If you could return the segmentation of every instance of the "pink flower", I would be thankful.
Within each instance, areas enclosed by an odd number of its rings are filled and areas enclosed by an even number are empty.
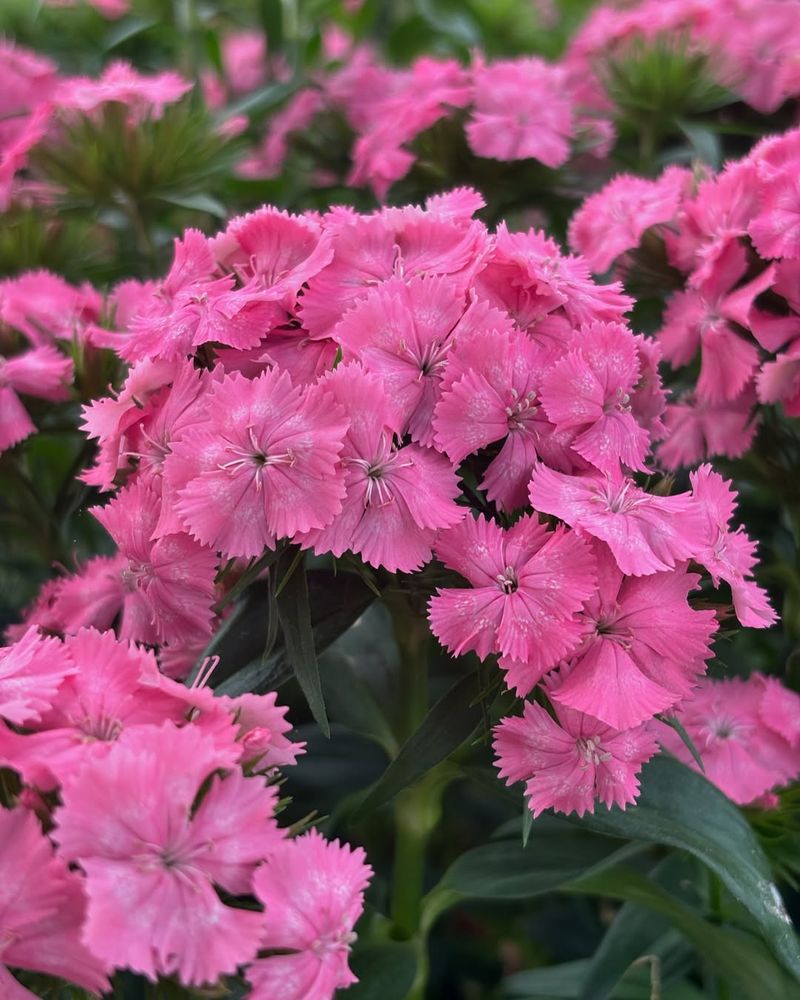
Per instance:
[[[471,276],[482,263],[489,248],[488,234],[482,224],[446,210],[407,207],[400,209],[387,209],[377,215],[357,216],[350,210],[340,209],[332,213],[325,225],[335,248],[333,260],[311,280],[302,297],[300,318],[312,337],[327,336],[348,308],[365,296],[372,287],[396,274],[407,280],[415,276],[451,275],[450,284],[464,291]]]
[[[364,907],[363,891],[373,874],[361,848],[352,849],[336,841],[328,842],[314,829],[301,836],[282,842],[254,876],[254,891],[265,907],[263,946],[288,953],[256,960],[248,968],[246,978],[252,987],[251,1000],[331,1000],[335,991],[358,981],[348,967],[348,955],[355,936],[353,928]]]
[[[57,630],[68,634],[84,627],[92,627],[102,630],[111,629],[129,594],[128,580],[124,575],[129,566],[126,556],[118,555],[111,557],[98,556],[91,559],[76,573],[58,580],[58,589],[53,595],[51,611]]]
[[[757,378],[757,388],[759,400],[764,404],[780,402],[787,417],[800,417],[800,337],[783,353],[774,360],[764,364]]]
[[[7,38],[3,38],[0,42],[0,116],[5,119],[33,109],[36,105],[48,100],[58,79],[58,71],[54,63],[41,54],[17,45]]]
[[[634,301],[623,294],[621,284],[596,285],[591,278],[587,263],[580,257],[563,255],[556,242],[535,229],[524,233],[511,233],[502,222],[498,227],[494,251],[488,264],[476,277],[475,285],[478,293],[493,305],[509,312],[519,327],[526,330],[561,306],[569,321],[575,326],[596,321],[620,321]]]
[[[50,842],[43,836],[33,813],[21,808],[0,810],[0,879],[3,889],[0,907],[0,990],[10,1000],[36,1000],[36,995],[24,988],[9,973],[6,966],[39,972],[68,980],[93,993],[101,993],[109,987],[100,962],[90,954],[79,938],[86,906],[79,876],[69,871],[63,861],[54,855]]]
[[[413,440],[427,446],[433,443],[432,418],[449,352],[455,341],[458,322],[464,314],[466,303],[457,285],[443,277],[421,277],[404,281],[397,277],[383,282],[346,314],[332,332],[332,338],[342,345],[346,358],[359,359],[366,369],[380,376],[388,397],[399,418],[401,432],[408,432]]]
[[[686,598],[689,591],[698,587],[700,577],[683,569],[631,578],[623,576],[606,546],[595,544],[600,583],[596,594],[587,601],[582,617],[587,627],[581,646],[574,655],[570,671],[557,686],[551,688],[550,695],[558,704],[587,714],[616,729],[628,729],[669,708],[690,694],[711,655],[711,639],[717,627],[714,611],[693,611]]]
[[[649,449],[649,434],[637,422],[631,410],[631,398],[641,375],[636,340],[626,327],[617,323],[594,323],[582,328],[572,344],[572,349],[546,373],[542,381],[541,396],[545,411],[559,432],[567,431],[576,434],[570,445],[573,450],[601,471],[613,473],[622,465],[641,471],[646,469],[644,461]]]
[[[287,709],[277,704],[277,695],[274,691],[261,695],[246,693],[236,697],[218,696],[217,701],[234,717],[238,730],[237,739],[241,746],[241,765],[251,772],[255,770],[262,772],[295,764],[298,756],[304,752],[305,743],[290,740],[286,735],[293,728],[286,719]]]
[[[117,640],[112,632],[99,632],[93,629],[82,629],[74,635],[65,638],[62,655],[75,666],[42,716],[26,723],[33,733],[17,738],[16,742],[5,740],[8,764],[20,771],[26,781],[45,791],[50,791],[71,778],[87,760],[102,759],[125,730],[132,726],[159,723],[169,719],[177,723],[185,720],[186,704],[154,687],[154,678],[158,678],[158,668],[154,655],[128,642]]]
[[[728,528],[735,509],[736,495],[730,483],[706,464],[690,474],[693,494],[706,517],[707,527],[706,544],[695,553],[694,558],[708,570],[716,587],[722,579],[730,585],[736,614],[741,624],[747,627],[764,628],[774,624],[777,618],[764,591],[751,577],[757,560],[755,554],[756,545],[743,531],[741,526],[734,532]]]
[[[107,102],[117,102],[127,105],[130,110],[132,125],[147,118],[157,119],[161,117],[166,106],[179,100],[193,87],[192,83],[184,79],[174,72],[167,71],[149,76],[139,74],[132,65],[124,61],[117,61],[108,65],[98,79],[83,77],[64,78],[60,82],[53,99],[58,108],[90,114]]]
[[[795,779],[800,773],[800,757],[785,739],[762,721],[760,706],[763,692],[762,679],[755,674],[746,680],[732,678],[721,681],[707,679],[702,682],[692,698],[682,705],[676,715],[701,756],[706,777],[737,803],[744,805],[751,803],[772,789]],[[672,753],[697,771],[697,765],[688,749],[673,728],[660,724],[658,739]]]
[[[0,452],[15,445],[35,431],[34,425],[18,397],[18,393],[54,401],[68,399],[68,387],[73,375],[73,362],[51,346],[42,346],[11,358],[0,357]]]
[[[10,646],[0,649],[0,716],[18,726],[41,720],[41,714],[49,709],[59,688],[66,678],[75,672],[75,666],[59,640],[41,636],[36,627],[30,627],[19,641]]]
[[[657,752],[657,742],[645,726],[619,731],[578,712],[557,707],[555,720],[538,704],[526,701],[523,717],[507,717],[496,727],[494,745],[500,775],[509,784],[525,780],[525,793],[534,818],[552,806],[556,812],[584,814],[594,812],[596,799],[609,807],[616,805],[623,809],[637,798],[639,787],[638,774],[643,764]]]
[[[398,448],[393,442],[397,426],[387,394],[378,378],[368,374],[357,363],[340,366],[320,383],[344,409],[350,422],[341,458],[345,471],[346,493],[341,511],[329,526],[309,532],[301,540],[303,545],[312,546],[317,554],[330,551],[337,557],[351,549],[373,566],[383,566],[391,572],[414,572],[430,560],[432,547],[438,530],[451,527],[462,519],[467,511],[455,503],[459,488],[451,465],[443,456],[412,444]]]
[[[742,455],[751,445],[757,429],[758,418],[754,413],[756,398],[752,387],[747,387],[736,400],[714,404],[699,400],[692,394],[683,397],[680,401],[667,405],[665,417],[665,440],[658,446],[657,458],[669,469],[693,465],[707,457],[722,455],[733,458]]]
[[[151,541],[159,517],[160,503],[158,496],[145,480],[140,479],[121,492],[106,506],[91,508],[91,512],[113,538],[128,563],[121,573],[125,588],[119,634],[120,638],[138,640],[152,644],[187,641],[199,634],[210,635],[215,595],[214,579],[217,566],[216,555],[183,533],[170,535]]]
[[[36,270],[0,282],[0,318],[6,324],[22,332],[34,347],[50,344],[53,338],[82,343],[103,309],[101,297],[88,283],[76,288],[59,277],[44,270]]]
[[[585,200],[573,216],[569,226],[569,245],[583,255],[595,272],[604,273],[621,254],[638,246],[646,230],[653,226],[673,220],[691,175],[689,170],[678,167],[668,167],[657,181],[626,174],[619,175],[598,192]]]
[[[764,725],[787,741],[791,748],[795,749],[800,741],[800,695],[784,686],[777,678],[754,674],[761,686],[762,692],[759,707],[759,714]]]
[[[474,108],[465,129],[470,147],[477,156],[506,161],[533,158],[552,168],[560,167],[570,155],[569,141],[573,133],[573,106],[565,85],[564,69],[535,57],[521,59],[500,61],[486,65],[480,60],[473,70]]]
[[[777,258],[800,259],[800,181],[797,174],[800,161],[796,161],[761,186],[759,210],[748,227],[748,231],[758,253],[765,259]]]
[[[717,261],[713,279],[706,280],[703,293],[691,289],[675,294],[668,302],[662,327],[657,336],[665,358],[675,367],[689,364],[699,346],[701,350],[701,367],[696,389],[699,398],[715,403],[735,399],[751,379],[757,367],[759,358],[756,346],[737,335],[731,322],[749,330],[751,306],[755,297],[765,291],[764,273],[735,291],[729,290],[747,270],[746,254],[738,243],[731,243]]]
[[[225,79],[232,93],[236,95],[247,94],[255,90],[265,82],[267,77],[267,40],[264,32],[259,30],[242,30],[229,33],[222,38],[221,51],[222,61]]]
[[[276,314],[275,326],[286,320],[285,310],[295,310],[299,291],[330,262],[334,252],[330,236],[312,217],[294,215],[266,205],[259,210],[234,218],[224,231],[209,242],[217,261],[223,267],[234,271],[260,291],[266,300],[282,307]],[[234,347],[254,346],[233,343]]]
[[[527,335],[513,328],[503,313],[484,307],[486,315],[479,317],[473,335],[459,337],[448,358],[441,399],[436,406],[433,424],[436,445],[447,453],[454,464],[496,441],[503,441],[500,451],[489,463],[480,485],[501,509],[511,510],[527,505],[527,488],[534,465],[538,458],[571,471],[572,465],[568,446],[572,435],[558,435],[542,409],[539,387],[547,364],[547,353]]]
[[[273,547],[275,540],[328,525],[341,510],[345,489],[338,461],[347,427],[345,413],[322,387],[294,388],[287,374],[273,369],[250,381],[235,373],[215,384],[208,395],[208,424],[174,446],[170,461],[195,462],[196,469],[179,492],[178,513],[196,539],[229,556],[259,556],[266,546]]]
[[[253,178],[271,178],[279,174],[287,154],[291,136],[308,128],[324,105],[324,100],[320,91],[308,88],[300,90],[290,97],[282,109],[272,116],[268,123],[268,130],[260,147],[239,164],[238,172],[244,176]]]
[[[481,516],[476,519],[469,517],[453,528],[441,533],[434,550],[439,559],[467,579],[473,589],[440,588],[429,603],[429,617],[432,631],[455,656],[472,649],[483,659],[492,652],[527,663],[542,674],[578,645],[579,627],[574,615],[595,590],[595,563],[587,544],[562,526],[551,532],[534,517],[524,516],[506,531]]]
[[[225,765],[225,756],[195,727],[176,728],[171,722],[158,726],[138,726],[125,733],[102,760],[89,761],[62,789],[63,805],[55,811],[56,839],[64,859],[81,864],[89,902],[83,940],[108,968],[129,968],[154,980],[160,975],[175,975],[184,986],[210,984],[255,956],[262,934],[262,915],[223,904],[215,890],[215,885],[234,895],[248,892],[256,865],[276,848],[281,836],[273,817],[278,792],[258,778],[246,778],[238,771],[221,778],[216,772]],[[198,796],[209,778],[210,782],[198,805]]]
[[[690,558],[705,545],[706,531],[703,515],[690,494],[662,497],[648,494],[620,474],[571,476],[556,472],[540,464],[534,471],[530,488],[530,499],[535,509],[556,516],[580,531],[606,542],[611,550],[621,571],[627,575],[641,576],[674,568],[677,563]]]

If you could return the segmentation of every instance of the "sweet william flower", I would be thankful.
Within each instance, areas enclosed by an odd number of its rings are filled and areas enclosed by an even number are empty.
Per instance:
[[[757,561],[755,554],[756,545],[743,531],[741,526],[734,532],[729,527],[736,505],[736,496],[730,481],[725,480],[705,464],[690,474],[693,494],[707,521],[707,543],[695,553],[695,559],[709,571],[715,586],[723,579],[730,585],[736,614],[741,624],[747,627],[764,628],[774,624],[777,618],[764,591],[751,577]]]
[[[39,721],[43,712],[49,709],[60,686],[68,676],[75,673],[76,667],[61,642],[56,638],[40,636],[37,628],[32,625],[17,642],[0,650],[0,717],[16,725],[23,725]]]
[[[68,398],[68,386],[73,376],[73,366],[71,361],[52,346],[45,345],[11,358],[0,357],[0,453],[18,443],[34,432],[35,427],[17,394],[32,396],[52,401],[60,401]]]
[[[429,603],[429,618],[432,631],[455,656],[472,649],[483,659],[492,652],[533,665],[541,673],[553,666],[577,645],[580,627],[574,616],[594,590],[596,578],[594,558],[587,544],[562,526],[551,532],[534,517],[524,516],[507,531],[482,516],[469,518],[440,535],[434,550],[439,559],[467,579],[473,589],[440,588]]]
[[[581,617],[587,626],[580,648],[572,655],[570,672],[550,689],[550,696],[556,703],[594,717],[617,730],[633,728],[671,707],[690,694],[711,655],[711,641],[717,626],[714,611],[694,611],[687,602],[687,593],[698,586],[700,577],[682,568],[641,577],[625,577],[606,545],[593,544],[598,568],[598,592],[586,601]]]
[[[350,423],[341,457],[345,473],[346,492],[341,511],[329,526],[305,534],[298,540],[318,553],[330,551],[337,557],[350,549],[374,567],[383,566],[391,572],[413,572],[429,561],[437,531],[454,526],[464,517],[466,510],[455,502],[459,489],[452,467],[444,456],[412,444],[397,448],[393,439],[398,426],[388,394],[379,378],[366,372],[356,362],[340,366],[320,383],[346,411]]]
[[[245,778],[238,770],[222,778],[215,772],[226,765],[227,755],[194,726],[179,729],[169,722],[159,726],[138,726],[125,733],[102,760],[89,761],[62,789],[63,805],[55,812],[56,838],[62,857],[84,870],[88,904],[83,939],[108,969],[126,967],[155,981],[158,976],[175,975],[184,986],[209,984],[254,957],[262,936],[262,915],[223,904],[214,886],[236,895],[248,892],[256,865],[276,848],[282,838],[273,817],[278,792],[258,778]],[[201,789],[210,778],[210,783],[200,799]]]
[[[615,323],[594,323],[582,328],[571,344],[571,350],[548,371],[542,379],[541,396],[544,409],[558,431],[568,431],[576,434],[569,446],[583,458],[602,471],[612,474],[622,466],[644,472],[650,437],[632,414],[632,395],[641,374],[636,339],[624,325]]]
[[[658,748],[655,738],[645,726],[619,731],[581,713],[556,706],[554,719],[540,704],[526,701],[522,717],[506,717],[494,730],[494,748],[500,775],[509,784],[524,780],[529,807],[535,818],[551,806],[557,812],[581,815],[593,812],[597,799],[609,808],[615,805],[622,809],[636,800],[639,787],[638,774],[643,764],[655,754]]]
[[[264,946],[289,953],[256,960],[248,968],[246,977],[252,988],[251,1000],[332,1000],[335,991],[357,981],[348,965],[348,955],[355,938],[353,928],[363,909],[363,892],[373,873],[361,848],[352,849],[336,841],[328,842],[316,831],[312,831],[280,844],[256,873],[253,881],[256,895],[265,906]]]
[[[753,387],[749,385],[736,400],[715,404],[698,399],[693,392],[683,396],[666,407],[664,440],[658,445],[657,454],[659,461],[669,469],[693,465],[707,457],[722,455],[733,458],[743,455],[753,442],[758,426],[758,416],[754,412],[756,397]]]
[[[100,962],[90,953],[79,938],[86,907],[80,876],[69,871],[64,861],[54,855],[51,843],[42,833],[35,815],[24,808],[0,809],[0,990],[6,1000],[36,1000],[36,994],[23,987],[9,972],[7,966],[38,972],[66,979],[93,993],[102,993],[109,985]]]
[[[565,475],[538,464],[534,471],[530,486],[530,499],[535,509],[555,516],[582,532],[607,543],[621,571],[627,575],[640,576],[674,568],[678,562],[691,558],[704,546],[707,533],[703,513],[690,494],[661,497],[648,494],[619,472],[613,476],[593,474],[575,476]]]
[[[121,572],[124,591],[119,629],[119,637],[155,644],[190,640],[200,633],[210,635],[215,593],[216,555],[184,533],[170,534],[153,541],[152,537],[159,519],[160,499],[147,480],[140,479],[127,487],[104,507],[93,507],[90,511],[114,539],[127,563]]]
[[[185,465],[185,485],[178,490],[177,512],[195,539],[230,556],[259,556],[265,547],[273,547],[276,540],[328,525],[341,510],[345,489],[339,459],[348,425],[346,415],[321,385],[304,388],[293,387],[288,373],[273,369],[250,381],[237,373],[226,376],[208,393],[208,422],[174,446],[171,461]]]

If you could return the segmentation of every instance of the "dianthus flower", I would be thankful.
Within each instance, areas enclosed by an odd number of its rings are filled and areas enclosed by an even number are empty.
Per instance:
[[[702,512],[689,493],[663,497],[648,494],[619,472],[613,476],[594,474],[571,476],[554,471],[540,464],[534,471],[530,488],[530,499],[535,509],[556,516],[575,528],[607,543],[623,574],[639,576],[675,568],[677,563],[693,557],[705,543],[706,528]]]
[[[42,346],[10,358],[0,357],[0,453],[18,443],[34,432],[35,427],[19,398],[18,393],[53,401],[68,399],[68,387],[73,375],[73,362],[52,346]]]
[[[53,98],[55,105],[63,109],[85,113],[92,113],[107,102],[119,102],[129,107],[132,125],[146,118],[159,119],[162,115],[166,106],[181,99],[194,85],[171,70],[149,76],[139,74],[129,62],[117,61],[107,66],[99,78],[77,77],[66,78],[60,81]]]
[[[649,435],[632,414],[631,398],[641,375],[636,341],[630,331],[620,323],[595,323],[583,328],[571,344],[571,350],[543,376],[541,398],[546,413],[559,432],[567,431],[576,434],[569,446],[583,458],[602,471],[612,474],[619,470],[620,464],[634,470],[645,471],[644,461],[649,449]]]
[[[529,807],[535,818],[551,806],[558,812],[581,815],[593,812],[597,799],[608,807],[616,805],[622,809],[636,800],[639,787],[638,774],[643,764],[657,752],[656,740],[646,726],[620,731],[573,710],[556,707],[555,719],[539,704],[526,701],[522,717],[506,717],[495,729],[494,748],[500,775],[509,784],[524,780]]]
[[[595,272],[606,272],[621,254],[637,247],[646,230],[653,226],[671,221],[676,214],[683,193],[692,175],[686,168],[670,167],[656,181],[628,174],[620,174],[598,192],[585,200],[573,216],[569,226],[569,243],[572,248],[582,254]]]
[[[50,708],[56,693],[66,677],[74,673],[76,667],[58,639],[40,636],[37,628],[31,626],[19,641],[10,646],[0,649],[0,717],[17,725],[22,725],[40,720],[42,714]]]
[[[275,540],[328,525],[341,510],[345,491],[339,458],[348,424],[344,412],[321,386],[294,388],[287,373],[273,369],[250,381],[235,372],[214,384],[208,395],[208,423],[173,446],[173,453],[167,463],[183,463],[185,484],[178,492],[177,512],[197,540],[228,555],[247,557],[260,555],[265,546],[274,547]]]
[[[732,678],[720,681],[709,679],[703,680],[694,695],[681,706],[676,715],[701,757],[705,776],[737,803],[745,805],[753,802],[772,789],[788,783],[800,774],[800,759],[794,746],[764,721],[761,699],[765,696],[764,678],[754,674],[746,680]],[[693,757],[674,729],[661,724],[658,738],[663,745],[691,767],[698,769]],[[767,709],[767,718],[774,719]],[[793,698],[795,712],[798,707]]]
[[[729,402],[713,404],[697,399],[695,394],[688,393],[666,407],[664,440],[658,445],[657,458],[669,469],[693,465],[710,455],[723,455],[733,458],[744,454],[753,442],[758,426],[758,417],[754,412],[756,397],[752,386],[746,388],[738,398]]]
[[[253,877],[255,893],[265,907],[264,942],[269,948],[287,952],[256,960],[248,967],[246,978],[252,987],[251,1000],[331,1000],[336,990],[358,981],[348,966],[348,954],[356,936],[353,928],[364,907],[363,892],[373,874],[361,848],[352,849],[335,841],[327,843],[317,831],[312,831],[280,844]]]
[[[560,683],[551,687],[550,696],[557,704],[591,715],[607,725],[620,730],[630,728],[671,707],[690,694],[711,655],[711,641],[717,626],[714,612],[693,610],[687,600],[687,594],[698,586],[701,577],[682,568],[641,577],[624,577],[607,547],[599,543],[594,545],[599,581],[597,593],[587,600],[581,617],[587,626],[580,647],[572,654],[570,671]]]
[[[357,552],[369,565],[386,567],[389,571],[414,572],[430,560],[432,547],[438,530],[451,527],[462,519],[467,510],[454,502],[459,492],[454,470],[444,456],[412,444],[397,448],[393,439],[398,428],[385,384],[355,363],[340,366],[320,383],[344,409],[350,422],[341,457],[345,472],[346,492],[341,511],[329,526],[310,532],[299,539],[318,553],[330,551],[337,557],[347,550]]]
[[[527,488],[534,465],[539,457],[551,465],[571,471],[572,467],[568,447],[572,434],[558,434],[543,409],[539,393],[541,380],[547,364],[547,355],[544,349],[525,334],[515,329],[500,310],[489,309],[473,335],[460,337],[449,354],[441,398],[435,408],[433,424],[436,444],[457,464],[469,455],[495,442],[503,441],[499,452],[489,463],[480,485],[501,509],[512,510],[527,504]]]
[[[742,625],[757,628],[769,627],[778,619],[771,607],[766,594],[751,577],[757,561],[755,554],[756,545],[743,531],[741,526],[734,532],[728,527],[736,506],[736,496],[730,483],[706,464],[690,474],[693,494],[707,518],[707,543],[695,553],[694,558],[708,570],[715,585],[724,580],[730,585],[736,614]]]
[[[86,906],[80,877],[69,870],[64,862],[54,855],[51,843],[42,833],[35,815],[22,807],[11,810],[0,808],[0,883],[3,887],[0,905],[0,989],[8,1000],[36,1000],[36,995],[25,988],[9,973],[7,966],[38,972],[66,979],[93,993],[101,993],[109,987],[101,963],[89,953],[79,937]]]
[[[215,595],[214,579],[217,565],[216,555],[183,532],[166,535],[153,542],[152,537],[159,518],[160,499],[146,480],[140,479],[130,485],[105,506],[91,508],[91,512],[113,538],[127,562],[121,573],[125,588],[119,632],[120,638],[137,640],[153,644],[164,642],[180,642],[199,634],[210,635],[213,614],[212,605]]]
[[[472,649],[483,659],[493,652],[546,669],[554,665],[577,645],[580,630],[575,614],[594,591],[596,578],[594,559],[587,543],[562,526],[551,532],[534,517],[525,516],[507,531],[480,515],[477,519],[468,517],[457,526],[441,533],[434,550],[438,558],[472,584],[472,589],[440,588],[430,602],[429,615],[432,631],[455,656]]]
[[[254,868],[279,845],[281,834],[272,818],[278,793],[259,778],[245,778],[237,771],[221,778],[217,773],[227,759],[196,727],[177,728],[169,722],[159,726],[138,726],[125,733],[102,760],[89,761],[62,789],[63,805],[56,810],[54,836],[66,861],[79,864],[84,873],[88,905],[83,937],[89,948],[110,968],[129,968],[154,980],[160,975],[174,975],[186,986],[210,984],[255,956],[262,934],[262,915],[222,903],[214,886],[234,895],[249,892]]]
[[[570,150],[569,141],[574,129],[572,100],[566,90],[564,70],[535,57],[501,61],[486,65],[481,62],[473,68],[474,107],[465,129],[470,148],[479,156],[505,161],[532,158],[552,168],[557,168],[567,160]]]

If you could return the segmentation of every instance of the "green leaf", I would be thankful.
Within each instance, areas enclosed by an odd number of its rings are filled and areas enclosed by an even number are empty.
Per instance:
[[[646,876],[628,867],[619,866],[610,870],[592,872],[578,879],[567,890],[579,894],[586,893],[637,902],[663,915],[689,939],[703,958],[713,965],[718,975],[737,988],[745,1000],[799,1000],[800,988],[787,977],[758,938],[741,930],[710,923],[697,911],[674,897]]]
[[[347,990],[348,1000],[405,1000],[415,980],[417,969],[417,958],[415,945],[410,942],[385,942],[363,947],[354,951],[350,964],[359,981]]]
[[[281,51],[283,44],[284,29],[283,20],[283,0],[259,0],[258,5],[259,20],[267,42],[267,52],[272,53],[277,53]]]
[[[581,986],[589,967],[588,959],[554,965],[518,973],[504,979],[502,997],[506,1000],[578,1000]],[[662,1000],[707,1000],[707,995],[683,979],[664,984],[661,993],[653,992],[651,971],[644,966],[630,971],[614,991],[613,1000],[653,1000],[654,996]]]
[[[687,748],[703,774],[705,774],[705,769],[701,755],[680,721],[676,716],[660,715],[656,718],[673,729]]]
[[[649,841],[687,850],[696,856],[718,875],[728,890],[750,913],[766,940],[790,971],[800,979],[800,952],[796,935],[773,880],[767,859],[741,811],[721,792],[701,775],[668,756],[657,756],[642,771],[642,793],[636,805],[625,810],[600,808],[595,814],[570,821],[586,829],[612,836]]]
[[[466,897],[496,900],[516,900],[530,898],[561,889],[588,872],[603,869],[644,850],[641,844],[620,845],[614,838],[574,829],[564,820],[550,816],[543,816],[533,822],[528,845],[524,847],[516,840],[503,839],[491,842],[462,854],[448,870],[434,892],[445,890]]]
[[[722,151],[718,135],[708,127],[687,121],[681,120],[677,124],[689,141],[696,156],[711,166],[715,170],[719,168],[722,160]]]
[[[241,626],[230,629],[231,643],[238,643],[240,627],[249,633],[249,655],[234,657],[233,670],[227,658],[224,645],[216,650],[223,660],[217,672],[225,679],[214,684],[220,693],[234,696],[247,692],[258,693],[274,689],[290,677],[292,669],[282,636],[278,639],[271,654],[266,658],[262,655],[270,625],[267,613],[269,597],[267,581],[259,581],[248,589],[245,598],[249,610],[244,615]],[[355,574],[335,574],[328,569],[306,570],[306,577],[310,593],[311,620],[316,652],[320,653],[347,631],[374,600],[374,595]]]
[[[373,810],[389,801],[400,791],[415,782],[448,757],[472,736],[482,719],[481,704],[473,704],[477,692],[478,678],[476,673],[470,673],[458,680],[431,708],[419,727],[402,747],[383,775],[368,793],[358,809],[359,813]]]
[[[168,192],[159,192],[157,196],[158,200],[178,207],[206,213],[222,219],[227,218],[227,209],[222,203],[207,193],[183,194]]]
[[[327,737],[330,733],[320,678],[311,619],[308,586],[305,569],[302,565],[289,572],[280,594],[276,596],[278,614],[281,625],[288,658],[316,722]]]
[[[111,28],[106,37],[104,45],[105,52],[109,52],[125,42],[159,25],[159,18],[134,16],[125,19]]]

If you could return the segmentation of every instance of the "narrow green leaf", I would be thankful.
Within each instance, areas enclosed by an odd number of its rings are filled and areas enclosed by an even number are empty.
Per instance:
[[[719,975],[739,990],[744,1000],[799,1000],[800,988],[787,977],[758,938],[743,931],[710,923],[700,913],[674,897],[646,876],[624,865],[609,870],[593,872],[578,879],[567,889],[571,892],[592,894],[637,902],[665,916],[690,940],[701,955],[714,966]]]
[[[574,831],[566,821],[554,817],[541,817],[533,823],[528,846],[524,848],[517,840],[500,840],[491,842],[462,854],[448,870],[435,890],[450,890],[464,897],[500,900],[527,899],[563,888],[585,873],[606,868],[644,849],[640,843],[621,846],[614,838],[583,831]]]
[[[215,198],[206,193],[183,194],[168,192],[161,192],[156,195],[158,200],[178,207],[206,213],[224,219],[227,215],[227,208]]]
[[[702,125],[683,120],[677,122],[681,130],[689,141],[697,158],[702,160],[715,170],[720,168],[722,157],[722,150],[718,135],[711,129]]]
[[[527,846],[533,824],[533,814],[530,807],[528,799],[524,797],[523,802],[522,829],[522,844],[523,848]]]
[[[662,722],[674,729],[694,759],[703,774],[705,774],[705,768],[700,754],[691,738],[686,731],[679,719],[675,716],[659,715],[657,718]]]
[[[111,28],[106,36],[103,48],[107,54],[120,45],[156,26],[160,23],[158,18],[134,16],[125,19]]]
[[[358,809],[359,813],[373,810],[391,800],[399,791],[412,784],[448,757],[470,738],[483,718],[480,704],[472,704],[477,688],[477,674],[471,673],[459,679],[431,708],[419,727],[402,747],[383,775],[368,793]]]
[[[661,755],[649,762],[642,771],[642,793],[636,805],[625,810],[599,808],[593,815],[569,820],[575,825],[603,834],[629,839],[633,838],[671,846],[690,851],[716,873],[728,890],[750,913],[766,940],[790,971],[800,979],[800,951],[797,937],[773,880],[767,859],[743,814],[727,797],[701,775],[672,758]]]
[[[320,678],[311,619],[308,584],[304,567],[300,566],[289,577],[280,595],[276,595],[278,614],[282,629],[288,658],[316,722],[327,737],[330,733]]]

